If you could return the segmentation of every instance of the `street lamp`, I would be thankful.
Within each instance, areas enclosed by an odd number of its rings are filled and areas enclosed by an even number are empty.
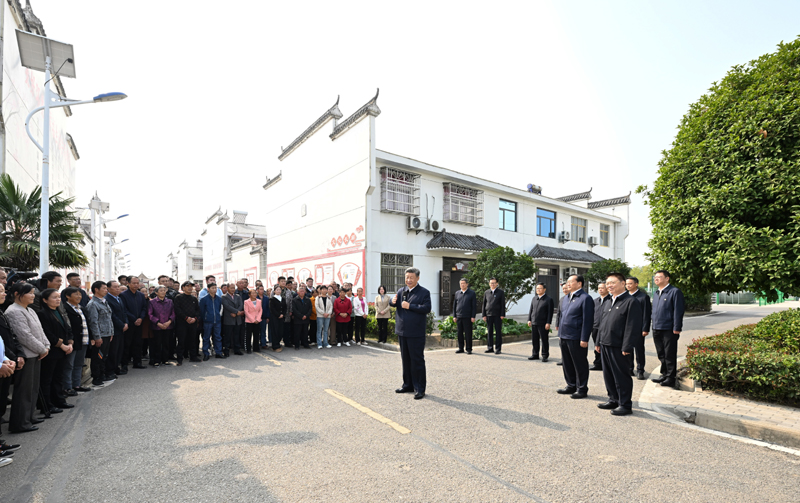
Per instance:
[[[63,107],[91,103],[98,103],[121,100],[128,96],[123,93],[108,93],[99,95],[90,100],[72,100],[55,94],[56,100],[52,99],[53,94],[50,89],[51,73],[53,64],[60,64],[55,74],[75,78],[74,54],[72,45],[63,43],[34,34],[16,30],[17,40],[20,52],[20,58],[22,66],[45,73],[44,95],[44,105],[36,108],[30,112],[25,121],[26,133],[42,154],[41,212],[40,235],[40,257],[39,266],[40,274],[45,272],[49,267],[49,196],[50,112],[51,108]],[[42,146],[37,142],[30,131],[29,124],[33,115],[44,109]]]
[[[112,219],[106,219],[99,217],[100,222],[92,229],[93,239],[96,235],[96,229],[107,223],[115,221],[125,217],[129,216],[129,214],[124,214]],[[102,256],[103,238],[101,235],[99,241],[97,241],[98,247],[97,255],[102,259],[103,255]],[[99,279],[97,275],[97,268],[95,265],[95,278]]]

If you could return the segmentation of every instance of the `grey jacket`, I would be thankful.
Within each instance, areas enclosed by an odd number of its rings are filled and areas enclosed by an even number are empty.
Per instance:
[[[4,313],[23,350],[25,358],[31,358],[36,357],[50,350],[50,346],[49,341],[44,333],[41,323],[35,311],[30,307],[24,308],[13,302]]]
[[[84,309],[84,313],[87,321],[90,337],[95,340],[99,340],[102,337],[109,337],[114,335],[114,329],[112,321],[112,314],[111,307],[105,302],[93,297]]]
[[[234,294],[232,298],[230,294],[221,295],[222,315],[222,325],[240,325],[244,323],[244,316],[240,316],[232,317],[231,314],[236,314],[244,310],[241,296]]]

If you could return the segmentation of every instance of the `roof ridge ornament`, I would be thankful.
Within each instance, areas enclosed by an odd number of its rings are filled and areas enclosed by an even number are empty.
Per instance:
[[[627,205],[631,204],[630,196],[632,191],[629,191],[628,195],[594,202],[589,202],[587,207],[590,209],[596,209],[600,208],[616,206]]]
[[[594,188],[590,188],[588,191],[565,196],[557,198],[556,199],[563,202],[575,202],[585,200],[591,200],[591,193]]]
[[[335,127],[333,132],[330,136],[331,140],[335,140],[357,124],[367,116],[377,117],[382,112],[376,103],[379,95],[379,88],[377,88],[376,95],[349,117],[340,124]]]
[[[325,125],[328,121],[333,120],[337,121],[344,116],[338,107],[340,99],[340,95],[337,95],[337,99],[333,106],[331,107],[299,136],[285,148],[281,147],[282,152],[279,156],[278,159],[282,161],[303,143]]]

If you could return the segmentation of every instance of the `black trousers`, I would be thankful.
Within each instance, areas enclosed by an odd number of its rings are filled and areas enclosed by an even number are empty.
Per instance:
[[[114,375],[121,362],[124,351],[124,347],[125,331],[119,335],[115,335],[111,341],[109,349],[109,358],[105,359],[105,365],[106,375],[110,376]]]
[[[498,316],[487,316],[487,320],[486,320],[488,332],[487,345],[489,349],[495,348],[497,350],[501,350],[502,344],[502,319]],[[494,337],[496,331],[496,344]]]
[[[190,324],[182,320],[178,320],[176,323],[177,345],[177,361],[182,362],[187,351],[189,358],[197,359],[199,343],[198,341],[197,322]]]
[[[231,351],[234,347],[234,341],[238,336],[238,325],[223,325],[221,330],[222,336],[222,342],[223,354],[229,355]]]
[[[634,372],[634,355],[636,364],[635,366],[637,371],[644,371],[645,367],[645,337],[636,337],[634,343],[634,352],[628,355],[629,367],[629,371]]]
[[[305,347],[309,347],[307,338],[308,326],[308,320],[304,320],[299,322],[293,322],[294,341],[293,342],[295,348],[299,348],[302,344]]]
[[[175,331],[176,324],[173,322],[170,326],[170,330],[168,336],[167,334],[168,339],[166,341],[167,347],[163,350],[167,352],[167,356],[161,358],[165,362],[173,358],[177,359],[177,344],[176,329]]]
[[[258,351],[260,347],[260,323],[246,323],[246,331],[245,344],[244,344],[246,351],[251,351],[255,350]]]
[[[355,337],[355,342],[364,342],[365,340],[366,324],[367,320],[362,316],[354,317]]]
[[[316,320],[309,320],[309,324],[308,328],[307,339],[311,344],[316,344],[317,322]]]
[[[342,343],[349,342],[352,338],[352,326],[350,322],[341,322],[337,320],[336,324],[337,326],[336,330],[337,338],[338,343]]]
[[[293,346],[293,325],[291,321],[287,322],[286,323],[285,318],[281,320],[284,323],[283,328],[283,342],[285,347]]]
[[[403,388],[408,389],[413,388],[416,392],[425,393],[426,387],[426,372],[424,356],[425,341],[425,337],[412,337],[398,336],[399,341],[403,371]]]
[[[661,371],[662,376],[673,380],[676,378],[677,366],[677,351],[680,334],[674,334],[672,330],[653,330],[653,338],[658,357],[662,364]]]
[[[377,322],[379,335],[378,342],[387,342],[388,334],[388,318],[377,318]]]
[[[348,324],[347,337],[348,335],[347,342],[348,342],[352,341],[354,332],[355,316],[351,314],[351,318]]]
[[[549,358],[549,334],[544,325],[532,325],[532,356],[539,356],[541,348],[541,356],[545,358]]]
[[[603,376],[609,400],[616,403],[621,406],[628,409],[632,409],[632,399],[633,381],[630,375],[629,361],[628,357],[623,355],[621,347],[614,347],[603,345],[601,348],[601,355],[603,372]]]
[[[39,388],[41,397],[45,403],[40,405],[41,412],[46,413],[51,408],[65,402],[65,397],[61,380],[61,376],[63,372],[63,360],[65,356],[64,352],[57,348],[51,348],[51,350],[45,358],[41,360],[41,370]]]
[[[469,317],[459,317],[456,322],[457,326],[457,334],[459,350],[464,350],[466,343],[466,350],[470,352],[472,351],[473,337],[473,323]]]
[[[142,357],[142,329],[141,325],[137,326],[133,323],[129,323],[129,329],[125,332],[125,336],[123,342],[123,352],[122,365],[126,367],[132,358],[134,365],[141,365]]]
[[[10,389],[13,379],[13,375],[4,378],[0,378],[0,417],[4,417],[7,410],[7,400]]]
[[[593,350],[594,354],[594,359],[593,364],[595,367],[602,368],[601,354],[597,350]],[[593,329],[592,333],[593,347],[598,347],[598,335],[599,329]]]
[[[90,367],[92,377],[95,384],[99,384],[106,377],[105,360],[109,357],[111,344],[110,337],[101,337],[101,345],[99,348],[96,344],[90,347],[89,351],[91,360]],[[158,331],[154,331],[154,337],[157,332]]]
[[[26,358],[22,370],[14,370],[13,379],[14,391],[12,397],[12,404],[9,419],[9,431],[17,431],[29,428],[33,425],[32,421],[34,417],[39,387],[41,361],[36,357]]]
[[[152,330],[152,336],[149,341],[149,348],[150,356],[149,363],[152,365],[156,363],[165,364],[171,356],[170,349],[170,340],[175,340],[174,329],[167,329],[165,330]]]
[[[270,320],[269,335],[270,333],[270,340],[273,350],[276,350],[281,347],[281,341],[283,337],[284,324],[283,319],[276,319],[274,320]]]
[[[245,323],[240,323],[242,324],[236,325],[237,330],[234,334],[234,338],[233,345],[234,349],[240,351],[245,349],[245,334],[246,330]]]
[[[559,338],[562,355],[562,366],[563,372],[567,386],[571,388],[575,388],[579,391],[584,392],[588,391],[589,368],[587,357],[588,351],[588,344],[586,348],[580,346],[581,341]]]

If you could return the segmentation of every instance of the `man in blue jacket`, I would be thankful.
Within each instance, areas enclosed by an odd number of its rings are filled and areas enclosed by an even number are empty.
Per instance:
[[[215,283],[211,283],[207,285],[207,294],[199,303],[200,312],[203,320],[203,361],[208,361],[210,357],[211,337],[213,332],[214,342],[215,357],[221,359],[226,357],[223,354],[221,334],[221,316],[220,312],[222,308],[221,297],[217,295],[217,287]]]
[[[430,292],[418,283],[420,271],[412,267],[405,270],[405,280],[406,286],[400,289],[390,302],[391,307],[396,307],[396,316],[395,331],[398,336],[401,352],[403,371],[403,385],[396,390],[397,394],[415,392],[414,399],[423,399],[426,389],[426,373],[424,355],[427,315],[431,310]]]
[[[464,353],[465,341],[467,354],[472,354],[473,325],[477,312],[477,305],[476,294],[469,287],[469,283],[467,278],[460,278],[460,289],[455,295],[453,312],[455,321],[457,325],[458,350],[455,353]]]
[[[684,314],[684,297],[680,289],[670,284],[670,273],[664,270],[658,270],[653,278],[658,289],[653,298],[652,307],[652,320],[653,338],[658,357],[661,362],[661,376],[651,380],[665,386],[675,386],[677,366],[677,348],[682,326]]]
[[[581,275],[571,275],[566,284],[570,292],[567,299],[562,302],[563,309],[559,311],[558,317],[559,337],[563,363],[562,367],[567,387],[558,390],[558,394],[570,394],[572,398],[577,399],[586,398],[588,391],[589,367],[587,358],[589,338],[592,332],[594,317],[594,301],[583,289],[584,279]]]

